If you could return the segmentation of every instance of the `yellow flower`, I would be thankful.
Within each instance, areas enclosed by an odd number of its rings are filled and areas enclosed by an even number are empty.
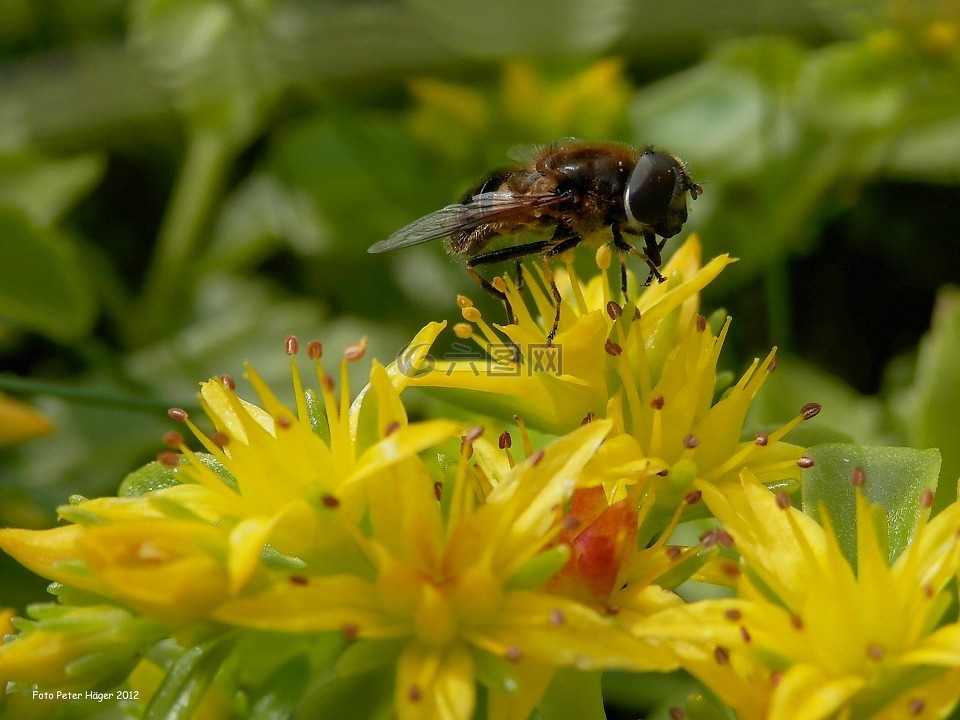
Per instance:
[[[624,73],[624,62],[618,58],[604,58],[569,77],[551,80],[527,61],[509,61],[504,64],[500,87],[493,93],[477,91],[474,87],[431,78],[415,79],[410,87],[416,105],[406,121],[409,132],[424,145],[440,151],[460,168],[476,158],[477,148],[492,146],[491,137],[495,133],[506,139],[526,138],[530,142],[548,142],[560,137],[605,138],[622,136],[627,129],[623,124],[632,92]],[[503,148],[497,150],[498,158]]]
[[[634,303],[618,305],[610,288],[618,285],[603,274],[582,284],[568,261],[566,273],[558,273],[561,296],[559,331],[552,346],[547,346],[547,330],[557,309],[551,294],[532,280],[526,284],[541,321],[529,311],[519,290],[499,277],[496,284],[507,294],[517,322],[503,326],[487,324],[470,302],[461,300],[464,317],[473,324],[456,327],[458,336],[473,339],[487,355],[486,360],[434,359],[427,353],[443,326],[429,325],[391,368],[395,376],[404,375],[404,385],[433,388],[440,397],[498,416],[518,416],[530,426],[559,435],[596,416],[613,419],[615,434],[601,449],[596,460],[610,484],[648,470],[669,472],[670,478],[658,488],[660,511],[670,517],[695,477],[721,484],[735,482],[740,469],[747,466],[767,484],[798,480],[803,448],[783,442],[784,436],[804,419],[815,416],[819,409],[814,403],[804,407],[799,415],[776,431],[741,443],[741,435],[748,408],[776,363],[775,348],[764,360],[756,359],[739,381],[714,404],[719,355],[729,326],[729,318],[716,335],[699,311],[699,292],[733,260],[723,255],[701,267],[700,242],[692,235],[663,267],[668,282],[645,288]],[[613,501],[623,498],[624,489],[607,487]],[[592,466],[586,474],[598,474]]]
[[[445,326],[433,323],[420,333],[392,367],[410,386],[442,388],[444,398],[462,399],[469,396],[471,406],[482,412],[519,414],[529,426],[560,435],[578,426],[587,415],[603,417],[609,401],[619,388],[618,366],[612,353],[618,325],[632,323],[633,314],[620,320],[624,309],[616,304],[603,274],[582,285],[569,261],[564,272],[557,272],[558,287],[566,302],[561,303],[559,330],[551,346],[547,346],[547,332],[557,309],[552,295],[532,279],[525,285],[540,317],[547,318],[547,329],[528,309],[521,291],[499,277],[494,282],[508,295],[517,323],[490,327],[468,299],[460,297],[463,315],[472,325],[459,324],[455,329],[459,337],[472,339],[486,355],[486,359],[434,359],[426,352]],[[673,344],[677,326],[685,328],[698,310],[698,293],[731,261],[725,255],[700,268],[700,244],[693,236],[680,248],[662,270],[669,282],[646,288],[635,303],[642,335],[650,341],[651,369],[656,373]]]
[[[121,673],[129,672],[152,645],[167,633],[163,626],[111,605],[95,605],[67,608],[52,604],[32,605],[29,611],[34,620],[15,618],[12,623],[22,632],[16,638],[0,646],[0,681],[63,688],[82,687],[115,678]]]
[[[743,718],[791,719],[943,717],[960,697],[960,627],[954,622],[938,628],[955,592],[950,586],[960,562],[960,506],[955,503],[928,523],[921,517],[914,540],[890,566],[880,540],[884,529],[876,523],[882,516],[856,491],[857,570],[844,557],[827,513],[821,513],[823,527],[790,505],[786,493],[771,494],[746,470],[739,486],[726,486],[722,491],[707,483],[697,483],[708,506],[729,533],[742,560],[736,600],[702,601],[653,616],[639,635],[671,636],[689,669]]]
[[[321,347],[311,344],[307,351],[315,359],[321,392],[305,391],[294,359],[291,364],[297,411],[284,407],[251,366],[246,372],[262,403],[256,406],[237,397],[232,379],[225,376],[201,384],[201,403],[216,429],[208,437],[180,409],[171,410],[171,416],[186,423],[209,452],[201,456],[188,449],[177,432],[167,439],[183,453],[165,452],[159,464],[168,486],[135,495],[77,500],[59,510],[61,517],[76,523],[47,530],[0,529],[0,547],[33,571],[52,580],[104,595],[175,627],[194,622],[264,572],[267,566],[310,566],[315,573],[340,569],[358,558],[345,550],[353,542],[343,528],[345,518],[357,523],[366,511],[368,483],[396,464],[456,434],[460,425],[446,419],[409,424],[397,394],[382,365],[373,364],[370,387],[351,406],[346,359],[362,357],[362,345],[349,348],[341,369],[341,394],[338,402],[333,383],[320,366]],[[292,355],[297,342],[287,340]]]
[[[501,665],[515,689],[489,688],[491,717],[527,717],[556,667],[666,669],[674,664],[671,654],[631,638],[618,621],[570,599],[553,594],[540,586],[567,558],[561,550],[543,548],[562,528],[558,511],[569,500],[578,474],[611,428],[608,422],[596,422],[579,429],[499,475],[503,463],[484,461],[482,476],[470,471],[466,458],[476,433],[469,433],[452,489],[443,484],[441,503],[437,502],[438,487],[421,462],[412,458],[383,472],[369,494],[369,534],[357,530],[354,536],[372,571],[319,577],[302,574],[280,577],[260,592],[225,603],[214,613],[217,620],[231,624],[292,632],[338,630],[350,638],[400,641],[393,656],[384,648],[382,662],[397,658],[394,703],[399,718],[471,718],[475,705],[475,685],[479,666]],[[477,505],[474,486],[489,488],[483,504]]]

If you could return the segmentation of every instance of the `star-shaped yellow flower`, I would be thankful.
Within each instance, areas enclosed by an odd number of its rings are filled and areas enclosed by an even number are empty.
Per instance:
[[[558,511],[569,500],[578,475],[610,429],[609,422],[596,422],[579,429],[516,465],[503,477],[486,477],[492,483],[483,503],[478,505],[474,488],[479,479],[469,470],[466,447],[451,489],[444,483],[439,504],[435,479],[416,460],[400,463],[381,475],[369,498],[369,531],[354,533],[372,571],[319,577],[300,575],[280,578],[260,591],[223,604],[214,615],[220,622],[258,628],[291,631],[339,630],[350,638],[378,640],[399,639],[394,696],[395,709],[400,718],[466,719],[472,716],[478,665],[503,664],[516,689],[490,688],[489,701],[491,717],[522,717],[529,713],[556,667],[666,669],[676,663],[671,654],[649,644],[636,642],[616,619],[541,587],[567,556],[546,545],[562,528]]]
[[[823,526],[790,505],[787,495],[770,493],[746,470],[739,485],[719,489],[707,483],[698,483],[704,500],[732,538],[742,560],[736,600],[701,601],[655,615],[639,633],[671,636],[686,666],[742,718],[791,719],[941,717],[960,700],[960,626],[955,622],[940,625],[955,592],[950,586],[960,563],[960,506],[955,503],[928,523],[921,519],[913,541],[890,566],[880,540],[884,519],[857,490],[857,569],[845,559],[828,516],[822,513]]]

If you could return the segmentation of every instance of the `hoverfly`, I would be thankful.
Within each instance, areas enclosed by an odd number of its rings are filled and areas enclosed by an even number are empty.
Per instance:
[[[651,270],[644,285],[665,280],[659,270],[662,249],[667,239],[679,233],[688,217],[687,194],[694,200],[702,194],[702,187],[691,180],[684,162],[675,156],[649,148],[641,150],[615,143],[568,140],[537,148],[524,163],[496,170],[454,203],[414,221],[368,249],[372,254],[448,237],[452,253],[467,257],[466,267],[484,289],[503,299],[503,295],[475,271],[476,266],[519,259],[532,255],[541,255],[558,309],[548,342],[556,335],[560,313],[560,297],[550,270],[550,259],[580,244],[587,237],[595,238],[597,231],[610,227],[614,248],[619,252],[622,291],[626,293],[625,254],[641,256]],[[526,230],[550,233],[549,238],[483,251],[496,236],[517,234]],[[642,238],[642,249],[636,248],[624,239],[624,234]]]

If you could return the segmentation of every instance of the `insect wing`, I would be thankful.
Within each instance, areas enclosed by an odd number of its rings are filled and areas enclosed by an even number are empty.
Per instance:
[[[387,238],[367,248],[369,253],[380,253],[451,236],[457,232],[468,231],[485,224],[523,220],[529,213],[562,202],[562,196],[550,194],[540,195],[524,195],[502,192],[479,194],[465,203],[449,205],[419,219],[400,229]]]

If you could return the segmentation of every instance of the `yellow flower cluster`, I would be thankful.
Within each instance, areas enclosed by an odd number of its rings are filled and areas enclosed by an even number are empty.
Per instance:
[[[500,278],[515,322],[491,326],[465,297],[457,337],[475,340],[483,360],[432,357],[443,324],[429,324],[394,364],[372,363],[368,385],[355,399],[349,395],[349,366],[364,357],[364,342],[346,347],[337,378],[325,372],[319,342],[305,346],[316,373],[314,390],[300,376],[298,340],[288,337],[294,407],[284,405],[251,366],[244,373],[258,400],[244,401],[228,375],[202,382],[199,399],[213,430],[205,431],[180,408],[169,414],[188,429],[202,451],[173,431],[157,461],[130,478],[118,497],[73,500],[59,512],[67,524],[48,530],[0,529],[0,548],[54,584],[58,602],[29,608],[29,617],[9,620],[20,634],[0,647],[0,677],[10,692],[99,688],[124,682],[144,693],[128,712],[227,713],[227,697],[254,704],[275,701],[274,681],[293,699],[288,710],[308,716],[395,716],[404,719],[528,718],[536,707],[555,707],[575,689],[600,718],[599,671],[665,672],[684,667],[740,718],[942,717],[960,698],[960,628],[949,606],[960,562],[960,505],[916,526],[913,543],[891,565],[879,539],[886,527],[859,493],[856,512],[857,568],[844,555],[829,517],[817,521],[791,507],[790,495],[811,459],[784,436],[820,409],[812,403],[776,431],[742,438],[746,412],[777,360],[773,350],[727,388],[719,388],[717,363],[730,321],[709,322],[700,312],[699,293],[731,260],[723,256],[701,266],[699,243],[692,237],[663,268],[668,280],[621,304],[606,271],[583,283],[569,261],[560,275],[559,333],[548,343],[546,330],[558,309],[542,278],[528,272],[526,292]],[[488,438],[483,427],[444,419],[409,421],[400,394],[413,385],[517,425],[523,451],[517,454],[510,432]],[[691,578],[734,586],[732,598],[689,601],[676,588]],[[675,544],[673,531],[685,520],[710,516],[716,521],[693,545]],[[552,436],[535,447],[527,427]],[[252,666],[266,673],[261,685],[251,678]]]

